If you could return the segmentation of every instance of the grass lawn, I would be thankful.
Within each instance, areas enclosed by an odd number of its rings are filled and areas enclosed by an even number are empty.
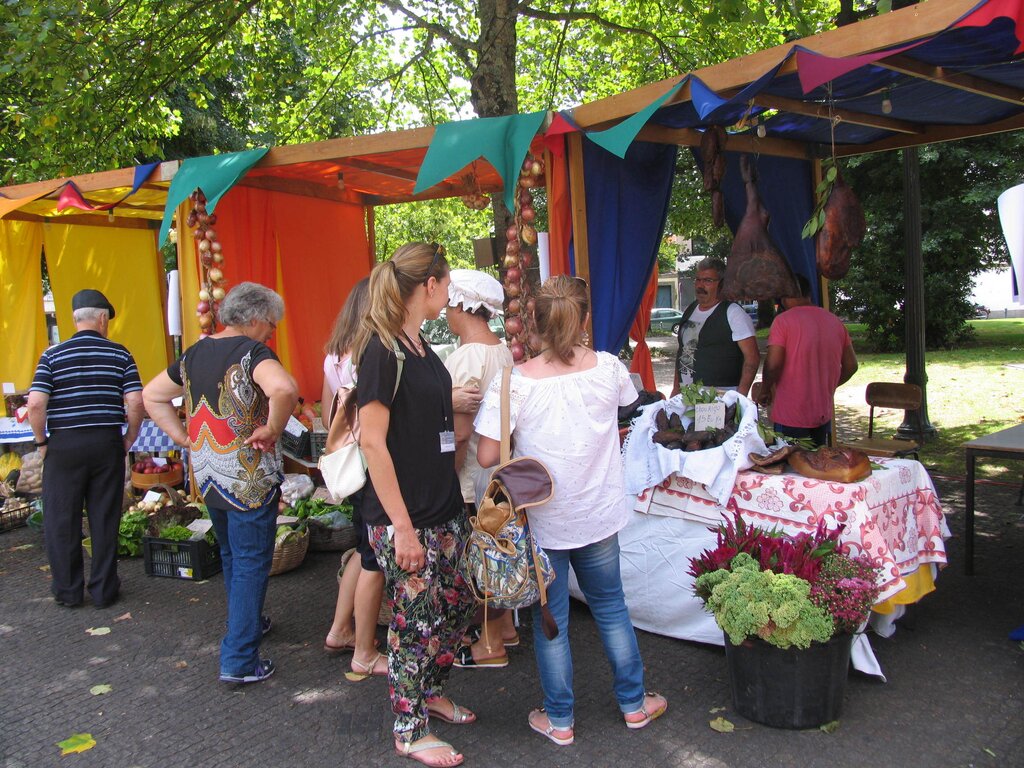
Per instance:
[[[1024,419],[1024,319],[970,321],[979,336],[973,346],[952,350],[927,351],[926,358],[928,418],[939,433],[921,449],[920,458],[933,474],[960,479],[965,473],[963,442],[1021,423]],[[863,353],[858,350],[859,370],[836,394],[837,434],[840,440],[866,434],[868,413],[863,393],[867,384],[874,381],[902,382],[905,371],[905,356],[900,353]],[[1019,484],[1024,463],[986,460],[978,463],[978,476]],[[890,436],[902,421],[903,412],[876,411],[875,427],[880,436]],[[856,351],[863,327],[850,323],[849,327]]]

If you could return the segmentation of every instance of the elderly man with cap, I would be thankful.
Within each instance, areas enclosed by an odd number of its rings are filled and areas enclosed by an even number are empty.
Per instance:
[[[116,312],[101,291],[86,288],[75,294],[71,302],[77,332],[69,340],[46,350],[40,358],[28,396],[29,419],[37,446],[44,458],[43,486],[44,534],[52,581],[51,590],[58,604],[69,608],[83,604],[84,586],[81,529],[83,505],[88,514],[92,547],[92,562],[88,586],[94,607],[105,608],[118,600],[120,583],[117,573],[117,543],[125,481],[125,456],[136,438],[143,417],[142,386],[136,364],[130,352],[123,346],[107,339],[110,323]],[[127,420],[127,432],[121,432]]]
[[[489,321],[501,311],[504,295],[501,284],[487,273],[464,269],[450,270],[449,297],[446,318],[453,333],[459,337],[460,346],[446,358],[445,365],[452,378],[455,415],[456,451],[455,462],[459,477],[464,501],[471,513],[475,513],[478,488],[483,490],[491,470],[481,468],[476,457],[479,436],[474,432],[473,423],[482,395],[494,376],[513,363],[511,352],[489,326]],[[507,666],[508,660],[504,645],[517,643],[518,639],[511,615],[491,608],[487,617],[498,619],[483,627],[481,639],[472,646],[462,647],[454,665],[465,668],[498,668]]]

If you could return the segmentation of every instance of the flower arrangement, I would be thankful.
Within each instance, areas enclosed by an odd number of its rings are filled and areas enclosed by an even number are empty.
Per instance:
[[[855,633],[866,619],[880,591],[876,585],[878,569],[868,558],[850,556],[838,542],[843,527],[828,530],[822,520],[814,532],[791,536],[775,530],[768,531],[748,524],[738,514],[717,529],[717,547],[691,559],[689,573],[695,577],[695,591],[735,646],[753,635],[781,648],[806,648],[813,642],[825,642],[837,635]]]

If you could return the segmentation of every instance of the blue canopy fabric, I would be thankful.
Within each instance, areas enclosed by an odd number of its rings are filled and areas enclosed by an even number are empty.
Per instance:
[[[632,142],[624,158],[620,158],[591,142],[583,142],[584,176],[586,183],[587,228],[592,309],[593,345],[595,349],[617,354],[624,344],[655,263],[666,219],[678,148],[674,145]]]

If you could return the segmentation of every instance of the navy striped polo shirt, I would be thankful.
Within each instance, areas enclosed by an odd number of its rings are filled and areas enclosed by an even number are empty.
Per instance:
[[[85,330],[77,332],[70,340],[43,351],[30,390],[49,394],[47,409],[47,429],[52,430],[125,425],[124,397],[128,393],[141,390],[142,386],[135,361],[129,351],[122,345],[105,339],[97,331]]]

